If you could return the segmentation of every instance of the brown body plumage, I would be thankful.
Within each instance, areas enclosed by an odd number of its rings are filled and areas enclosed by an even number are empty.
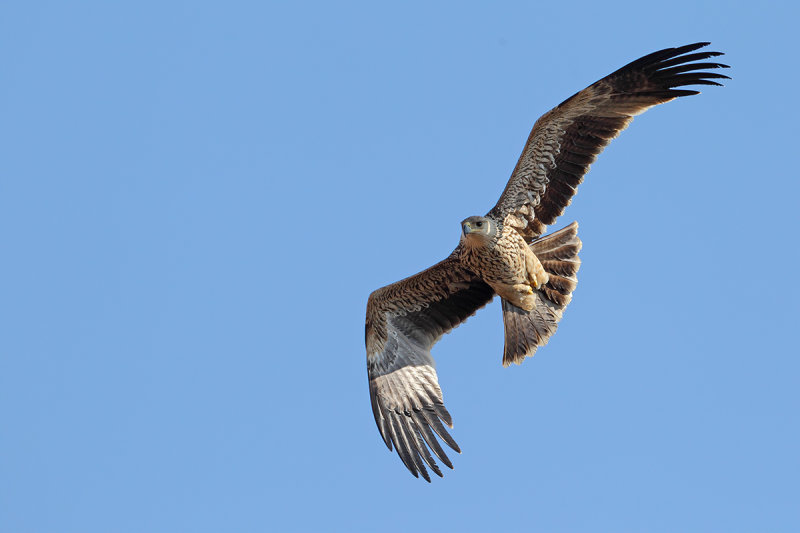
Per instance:
[[[459,249],[459,259],[466,268],[478,274],[499,295],[515,305],[528,311],[533,309],[535,302],[533,291],[538,289],[548,281],[548,275],[530,247],[517,230],[484,217],[471,217],[462,223],[463,232]],[[473,228],[476,223],[490,227],[489,231],[485,233]]]
[[[501,296],[505,333],[503,364],[520,363],[553,335],[575,288],[581,244],[575,223],[542,238],[546,225],[552,224],[569,203],[590,165],[607,144],[623,130],[635,116],[652,106],[699,91],[676,88],[692,85],[720,85],[712,80],[727,77],[704,69],[727,68],[722,64],[702,61],[722,54],[715,52],[693,52],[709,43],[699,43],[658,51],[638,59],[584,89],[541,117],[535,124],[517,164],[496,206],[484,217],[471,217],[462,222],[462,240],[446,260],[420,273],[372,292],[367,305],[366,342],[370,394],[375,420],[387,447],[396,449],[403,463],[415,475],[430,480],[426,467],[442,475],[431,453],[452,469],[452,465],[436,437],[460,452],[445,426],[452,426],[451,416],[445,408],[430,350],[440,337],[467,319],[497,294]]]

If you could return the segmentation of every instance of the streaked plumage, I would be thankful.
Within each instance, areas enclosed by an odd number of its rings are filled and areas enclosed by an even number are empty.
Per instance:
[[[634,116],[653,106],[698,91],[678,88],[693,85],[720,85],[713,80],[728,77],[705,69],[728,68],[724,64],[703,61],[722,54],[715,52],[694,52],[708,42],[657,51],[633,62],[582,90],[541,117],[535,124],[521,156],[496,206],[484,217],[471,217],[462,222],[462,239],[450,256],[427,270],[371,293],[367,306],[366,341],[370,396],[376,422],[387,448],[396,450],[409,471],[430,481],[427,468],[442,476],[433,456],[452,469],[452,465],[436,436],[457,452],[461,451],[444,426],[452,427],[451,416],[445,408],[430,350],[440,337],[474,314],[497,294],[501,295],[505,332],[503,364],[520,363],[553,335],[576,286],[581,243],[577,236],[577,222],[543,238],[544,228],[562,214],[592,163],[605,146],[627,126]]]

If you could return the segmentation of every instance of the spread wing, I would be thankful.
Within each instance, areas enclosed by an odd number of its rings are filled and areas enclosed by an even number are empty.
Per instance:
[[[710,43],[697,43],[655,52],[630,63],[574,95],[541,117],[535,124],[520,158],[500,199],[489,215],[512,225],[526,238],[531,239],[544,233],[546,225],[552,224],[570,202],[590,165],[610,141],[628,126],[634,116],[654,106],[682,96],[695,95],[700,91],[675,88],[693,85],[721,85],[712,80],[729,77],[703,69],[728,68],[724,64],[702,61],[722,54],[718,52],[692,52]]]
[[[372,408],[376,423],[389,450],[395,449],[405,465],[416,478],[419,473],[430,482],[425,463],[438,475],[443,476],[430,451],[451,469],[452,464],[437,440],[436,435],[460,454],[459,448],[444,426],[452,426],[451,416],[445,408],[430,350],[443,334],[454,328],[490,301],[495,292],[477,276],[461,266],[454,253],[449,258],[418,274],[372,292],[367,305],[366,330],[367,364]]]

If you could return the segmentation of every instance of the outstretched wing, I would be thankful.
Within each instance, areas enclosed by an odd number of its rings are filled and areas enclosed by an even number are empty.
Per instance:
[[[702,70],[729,67],[719,63],[702,61],[722,54],[718,52],[692,52],[710,43],[698,43],[655,52],[632,62],[574,95],[541,117],[535,124],[520,158],[500,199],[488,215],[513,225],[526,238],[531,239],[544,233],[546,225],[552,224],[570,202],[590,165],[609,142],[628,126],[633,117],[658,104],[664,103],[678,97],[698,94],[700,91],[675,88],[693,85],[721,85],[713,79],[728,78],[724,75]]]
[[[375,421],[389,450],[396,449],[402,461],[416,478],[419,473],[430,482],[425,463],[438,475],[443,476],[430,451],[451,469],[452,464],[437,440],[436,435],[460,454],[459,448],[444,426],[452,426],[452,420],[443,403],[443,398],[430,350],[442,335],[461,323],[492,299],[495,291],[477,276],[461,266],[454,253],[449,258],[418,274],[373,292],[368,299],[366,321],[366,340],[369,387]]]

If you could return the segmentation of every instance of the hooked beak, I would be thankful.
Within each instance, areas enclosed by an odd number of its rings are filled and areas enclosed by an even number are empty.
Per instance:
[[[462,231],[464,236],[466,236],[473,231],[473,229],[470,222],[464,222],[462,225]]]

